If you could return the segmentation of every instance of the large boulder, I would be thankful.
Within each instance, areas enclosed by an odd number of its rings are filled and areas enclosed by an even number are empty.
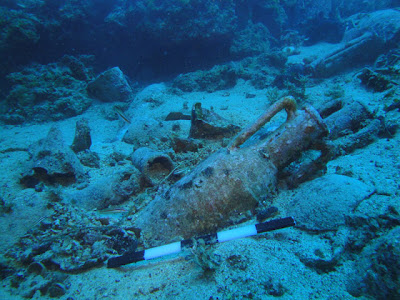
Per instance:
[[[116,67],[109,69],[102,73],[95,79],[88,84],[87,88],[88,94],[92,97],[100,100],[106,102],[124,102],[129,100],[133,97],[133,93],[132,89],[127,80],[125,76],[119,67]]]
[[[288,214],[294,217],[297,226],[310,231],[324,231],[337,230],[340,226],[345,224],[345,219],[356,207],[359,203],[373,193],[374,189],[358,180],[347,176],[333,174],[324,176],[303,184],[299,187],[297,192],[289,205]]]

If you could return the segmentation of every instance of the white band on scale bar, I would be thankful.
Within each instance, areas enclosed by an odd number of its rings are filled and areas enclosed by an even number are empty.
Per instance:
[[[203,236],[194,238],[196,240],[203,239],[207,245],[228,241],[251,236],[259,234],[264,232],[295,226],[295,220],[291,217],[287,217],[285,218],[277,219],[257,224],[237,228]],[[124,265],[144,260],[147,260],[180,252],[184,248],[192,247],[194,243],[193,239],[188,239],[180,241],[140,251],[126,253],[121,256],[113,257],[108,260],[107,267],[110,268],[115,268]]]

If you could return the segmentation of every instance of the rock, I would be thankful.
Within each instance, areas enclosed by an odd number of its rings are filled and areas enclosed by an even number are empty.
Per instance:
[[[394,46],[394,44],[398,38],[398,36],[400,29],[400,12],[396,9],[384,9],[368,13],[362,13],[356,14],[348,18],[348,22],[349,20],[353,26],[348,28],[345,33],[343,40],[346,42],[362,36],[367,32],[373,32],[379,39],[386,44]]]
[[[27,64],[31,62],[31,56],[32,50],[38,43],[40,39],[42,26],[39,19],[32,14],[18,9],[7,9],[4,5],[3,1],[0,10],[1,19],[0,22],[0,56],[8,59],[2,59],[0,71],[0,78],[13,71],[15,71],[16,64]],[[21,49],[30,49],[29,56],[25,51],[21,51]],[[17,2],[11,1],[15,4]]]
[[[261,54],[269,51],[270,44],[269,41],[270,34],[267,28],[261,23],[254,24],[251,22],[249,22],[245,29],[240,31],[236,33],[231,46],[230,51],[233,57],[240,58],[247,56]]]
[[[273,279],[275,278],[269,277],[263,284],[264,288],[267,294],[272,296],[275,297],[280,297],[284,295],[287,291],[288,290],[281,282],[281,280]]]
[[[91,138],[90,132],[90,128],[88,123],[88,119],[82,118],[76,122],[75,136],[74,139],[72,146],[71,144],[71,149],[76,153],[86,150],[90,150],[89,149],[92,143]]]
[[[78,157],[82,165],[92,168],[99,168],[100,166],[100,158],[98,154],[89,150],[85,150],[77,153],[77,157]]]
[[[32,15],[16,10],[11,10],[0,7],[0,13],[2,16],[0,35],[0,52],[3,52],[5,50],[10,50],[17,51],[21,47],[32,47],[38,42],[40,38],[39,27],[40,23],[39,20]]]
[[[107,165],[113,167],[120,165],[120,166],[125,165],[129,163],[128,158],[129,160],[128,155],[122,153],[118,151],[114,151],[105,157],[104,162]]]
[[[134,148],[145,147],[150,147],[156,149],[164,149],[168,147],[172,136],[187,137],[189,133],[190,123],[187,121],[158,121],[150,117],[136,117],[133,122],[129,126],[122,139],[123,142],[133,145]]]
[[[127,4],[123,1],[114,1],[90,0],[83,3],[71,1],[56,2],[23,0],[19,2],[7,0],[3,0],[0,25],[0,41],[11,48],[1,56],[9,58],[2,61],[2,66],[6,65],[5,72],[0,68],[1,75],[11,73],[12,69],[31,62],[43,60],[43,57],[61,57],[65,52],[84,53],[93,53],[98,59],[99,67],[114,65],[122,66],[131,72],[129,75],[151,80],[184,70],[196,68],[200,65],[216,58],[220,59],[228,53],[229,44],[237,25],[235,13],[235,2],[229,1],[208,3],[203,1],[178,1],[174,0],[158,1],[138,0]],[[115,38],[120,37],[124,42],[123,47]],[[15,9],[3,8],[6,2]],[[49,48],[49,41],[58,41]],[[30,49],[28,54],[20,49]]]
[[[207,109],[202,108],[200,103],[196,103],[192,109],[192,116],[190,132],[189,136],[192,138],[213,139],[221,139],[225,137],[231,137],[240,131],[240,127],[229,123],[228,121],[220,116],[214,112]]]
[[[8,277],[15,273],[16,273],[16,271],[13,266],[11,266],[7,260],[3,257],[1,258],[0,259],[0,279],[3,280]]]
[[[7,213],[11,213],[13,211],[13,207],[15,204],[8,199],[3,199],[4,196],[0,196],[0,215],[7,214]]]
[[[290,203],[287,213],[292,216],[296,221],[297,226],[304,229],[314,231],[320,231],[337,230],[340,226],[345,224],[345,217],[351,213],[361,201],[373,193],[374,189],[358,180],[346,176],[333,174],[324,176],[303,184],[299,187],[296,194]]]
[[[65,295],[66,291],[66,287],[63,284],[59,283],[55,283],[51,285],[48,290],[48,293],[51,298],[59,298],[64,295]]]
[[[167,88],[165,84],[163,83],[159,83],[157,84],[152,84],[146,87],[136,95],[135,99],[135,103],[151,103],[156,106],[158,106],[164,102],[164,96],[167,92]]]
[[[61,271],[69,273],[77,273],[85,271],[102,265],[105,259],[104,257],[102,258],[94,257],[90,256],[89,251],[79,251],[80,256],[74,257],[68,257],[58,256],[53,258],[50,262],[59,267]]]
[[[368,68],[364,68],[361,73],[357,76],[361,81],[361,83],[367,87],[375,92],[383,92],[388,89],[392,87],[392,83],[390,79],[383,75],[379,73],[375,72]]]
[[[23,292],[21,293],[24,298],[33,298],[35,294],[41,295],[41,291],[46,291],[51,284],[50,280],[46,278],[44,278],[40,275],[35,275],[37,276],[31,276],[27,278],[22,283],[19,287],[19,289]]]
[[[361,259],[358,259],[352,269],[354,273],[350,276],[347,285],[347,290],[353,297],[359,297],[363,295],[371,297],[375,299],[400,299],[400,293],[400,228],[396,227],[383,236],[376,239],[367,247],[363,251],[361,255]]]
[[[87,87],[88,94],[92,97],[100,100],[106,102],[125,102],[133,98],[133,91],[126,78],[122,71],[118,67],[114,67],[102,73],[94,80],[89,83]]]
[[[356,0],[352,1],[348,1],[342,2],[339,5],[339,9],[342,15],[343,12],[343,16],[349,16],[359,12],[361,10],[365,12],[371,12],[388,8],[392,6],[392,0],[385,0],[379,1],[367,2],[363,0]],[[336,5],[332,5],[334,1],[326,1],[328,2],[325,2],[330,4],[328,10],[330,7],[332,14],[332,10],[338,9]],[[321,4],[318,2],[319,3],[314,3],[317,5]]]
[[[198,71],[180,75],[173,81],[173,87],[178,88],[183,91],[187,92],[200,91],[214,92],[218,90],[228,89],[233,87],[236,85],[238,77],[238,71],[231,65],[218,65],[207,71]]]
[[[106,233],[110,238],[106,240],[106,245],[114,250],[119,254],[127,253],[129,252],[133,252],[137,249],[138,243],[138,242],[134,236],[127,234],[127,233],[124,229],[120,228],[113,228]]]
[[[270,207],[262,209],[258,211],[256,217],[257,217],[257,221],[261,223],[262,222],[277,215],[279,211],[278,212],[278,208],[274,206],[270,206]]]
[[[140,172],[135,168],[131,166],[118,171],[115,171],[111,174],[104,175],[104,177],[97,180],[92,183],[87,187],[81,190],[71,191],[73,192],[67,191],[63,194],[64,198],[80,207],[88,209],[103,209],[113,205],[118,205],[128,200],[132,196],[136,195],[141,190]]]
[[[199,148],[203,148],[203,145],[198,141],[194,139],[188,138],[181,138],[175,137],[171,142],[171,146],[175,153],[178,153],[197,152]]]
[[[319,249],[315,249],[313,252],[307,253],[303,253],[299,254],[299,258],[302,263],[306,266],[315,271],[319,274],[328,273],[336,270],[337,265],[340,263],[340,259],[342,255],[341,251],[335,250],[334,253],[328,253],[327,251],[323,251]]]
[[[62,62],[58,62],[45,65],[34,64],[25,68],[20,72],[11,73],[7,77],[11,90],[6,98],[6,104],[7,112],[0,117],[8,124],[20,124],[28,121],[41,122],[45,122],[63,119],[81,114],[91,105],[92,101],[87,95],[86,90],[86,81],[76,78],[75,72]],[[87,67],[88,63],[85,56],[75,57],[75,61],[83,64],[81,71],[81,76],[91,78],[91,70]]]
[[[115,26],[130,28],[136,34],[137,38],[141,36],[146,36],[146,41],[160,41],[168,38],[168,42],[176,45],[186,41],[190,41],[194,42],[200,40],[204,43],[210,43],[208,41],[225,40],[232,34],[236,27],[235,5],[232,1],[209,3],[201,1],[168,1],[159,2],[149,1],[140,1],[132,3],[132,7],[129,9],[122,5],[109,14],[107,21]]]
[[[86,64],[95,62],[94,61],[94,56],[90,55],[81,55],[79,59],[73,56],[69,55],[65,55],[61,58],[61,62],[65,65],[68,66],[71,71],[73,77],[77,79],[77,80],[81,80],[87,82],[91,80],[92,78],[92,71],[91,69],[89,73],[85,65]],[[85,63],[82,62],[85,61]]]
[[[75,183],[82,183],[86,180],[86,176],[82,166],[74,152],[65,144],[60,130],[56,127],[52,127],[49,132],[46,138],[40,140],[29,147],[28,150],[32,158],[27,167],[27,169],[21,179],[21,183],[28,187],[32,188],[41,182],[52,185],[54,184],[69,185]]]
[[[374,240],[386,234],[392,229],[400,225],[400,219],[399,214],[395,206],[399,207],[399,206],[395,199],[380,195],[374,194],[359,205],[356,212],[350,216],[346,218],[346,227],[350,234],[347,234],[345,246],[347,252],[353,255],[358,255]],[[374,210],[370,210],[372,206]]]

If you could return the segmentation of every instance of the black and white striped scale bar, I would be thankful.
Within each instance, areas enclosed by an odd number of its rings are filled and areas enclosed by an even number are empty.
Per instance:
[[[291,217],[287,217],[285,218],[277,219],[257,224],[250,225],[203,236],[194,238],[197,240],[203,239],[207,245],[223,242],[256,235],[261,233],[294,226],[295,226],[295,220]],[[172,243],[157,247],[152,248],[145,250],[134,252],[125,253],[124,255],[108,259],[107,268],[114,268],[131,263],[142,261],[164,256],[182,251],[183,249],[192,247],[194,243],[194,239],[188,239],[178,242]]]

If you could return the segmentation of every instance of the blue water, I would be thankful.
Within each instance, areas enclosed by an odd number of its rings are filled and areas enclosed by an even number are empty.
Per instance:
[[[76,299],[373,299],[400,299],[399,190],[400,62],[400,1],[226,0],[2,0],[0,5],[0,160],[3,170],[0,176],[1,278],[0,299],[45,298]],[[271,228],[271,232],[256,234],[254,224],[292,216],[297,225],[289,228]],[[177,243],[159,250],[165,257],[146,260],[146,249],[187,239],[182,253]],[[219,243],[217,232],[238,227],[241,239]],[[107,268],[107,260],[120,256],[129,258],[121,268]]]

